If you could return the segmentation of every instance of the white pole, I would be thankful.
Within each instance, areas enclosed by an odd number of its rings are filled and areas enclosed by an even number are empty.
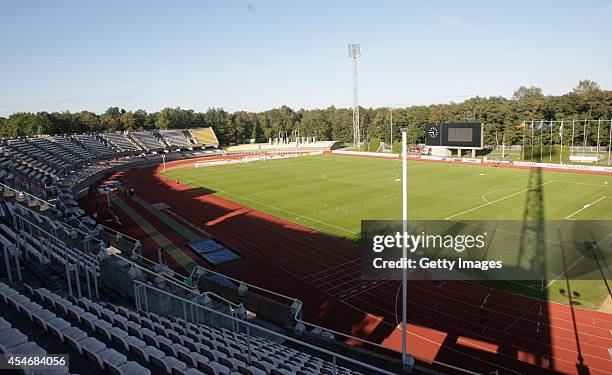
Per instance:
[[[534,139],[533,141],[534,133],[534,121],[532,118],[531,125],[531,156],[530,160],[532,161],[533,160],[534,152],[533,147],[534,149]]]
[[[600,135],[601,119],[598,120],[597,137],[597,145],[596,156],[597,164],[599,161],[599,155],[600,139]]]
[[[522,124],[523,124],[523,135],[521,153],[521,160],[525,160],[524,150],[525,144],[525,139],[526,125],[526,121],[524,120]]]
[[[402,229],[405,237],[407,234],[407,159],[407,135],[405,127],[402,131],[402,221]],[[405,266],[402,270],[402,363],[406,364],[408,359],[407,356],[407,269]],[[402,250],[402,255],[403,259],[407,259],[407,245],[405,241],[403,241]]]
[[[608,165],[610,165],[610,158],[612,150],[612,120],[610,120],[610,134],[608,140]]]
[[[586,146],[587,136],[586,129],[587,121],[585,118],[583,126],[583,156],[585,155],[586,151]]]
[[[549,162],[552,163],[552,155],[553,137],[553,124],[554,124],[552,120],[550,120],[550,137]]]
[[[540,153],[539,162],[543,162],[542,158],[543,142],[543,135],[545,130],[544,129],[543,124],[543,120],[541,120],[540,123],[539,128],[540,126],[540,133],[539,137],[540,141],[540,149],[539,147]]]
[[[573,119],[572,122],[572,136],[571,141],[570,154],[570,156],[573,151],[574,146],[575,128],[575,119]]]
[[[564,122],[563,118],[561,121],[560,128],[560,133],[559,131],[560,137],[560,164],[563,164],[563,120]]]
[[[392,112],[392,108],[390,108],[390,143],[391,149],[393,146],[393,121]]]
[[[162,155],[163,165],[163,172],[167,171],[166,170],[166,168],[165,155]]]

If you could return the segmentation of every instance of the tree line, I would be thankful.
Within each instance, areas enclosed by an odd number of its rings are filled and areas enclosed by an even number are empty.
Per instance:
[[[324,109],[296,110],[284,106],[257,113],[241,111],[231,113],[219,108],[209,108],[205,113],[178,108],[165,108],[157,112],[149,113],[143,110],[133,111],[112,107],[101,114],[85,111],[76,113],[66,112],[15,113],[6,118],[0,117],[0,137],[18,137],[42,134],[59,134],[154,129],[175,129],[199,127],[213,127],[222,145],[245,143],[253,139],[257,142],[265,142],[283,132],[299,131],[301,136],[313,136],[320,140],[335,140],[347,143],[352,141],[352,109],[331,107]],[[510,99],[500,96],[486,98],[477,96],[458,103],[413,106],[402,108],[360,108],[360,120],[364,139],[382,141],[388,143],[390,138],[399,139],[401,128],[407,128],[409,143],[414,144],[424,142],[424,129],[426,123],[476,121],[485,123],[485,144],[492,145],[499,144],[504,140],[506,144],[522,144],[523,130],[516,127],[525,120],[596,119],[606,119],[602,126],[601,133],[609,135],[612,115],[612,90],[602,90],[596,82],[583,79],[572,91],[562,95],[544,95],[539,87],[520,87]],[[582,126],[577,126],[575,137],[582,137]],[[393,121],[393,135],[390,124],[391,110]],[[602,144],[607,144],[607,137],[602,137]],[[590,136],[589,145],[596,141]],[[564,137],[569,137],[569,132],[564,132]]]

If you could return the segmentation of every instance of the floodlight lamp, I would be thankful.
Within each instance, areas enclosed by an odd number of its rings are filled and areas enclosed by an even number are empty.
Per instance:
[[[348,54],[350,58],[354,58],[359,57],[361,56],[360,49],[360,45],[358,44],[349,44],[348,47]]]

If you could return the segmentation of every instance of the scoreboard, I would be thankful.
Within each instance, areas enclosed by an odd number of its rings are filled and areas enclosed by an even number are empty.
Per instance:
[[[470,122],[468,123],[443,123],[427,124],[425,128],[426,132],[426,146],[439,146],[451,148],[479,149],[483,149],[483,123]]]

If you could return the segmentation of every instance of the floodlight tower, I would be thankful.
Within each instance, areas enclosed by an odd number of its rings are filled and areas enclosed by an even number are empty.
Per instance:
[[[353,61],[352,68],[353,66],[353,73],[352,77],[353,83],[353,127],[354,147],[358,148],[361,142],[360,131],[360,118],[359,114],[358,91],[358,79],[357,62],[357,58],[361,56],[359,44],[348,44],[348,55]]]

